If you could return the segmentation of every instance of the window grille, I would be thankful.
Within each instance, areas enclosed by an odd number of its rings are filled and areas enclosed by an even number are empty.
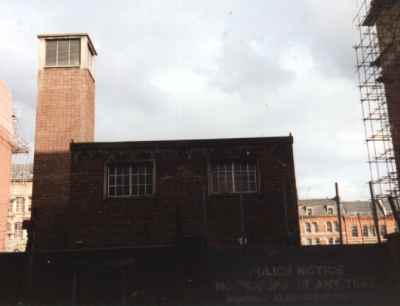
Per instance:
[[[64,39],[60,40],[46,40],[46,66],[50,67],[65,66],[78,66],[80,63],[80,39]]]
[[[211,181],[211,193],[246,193],[257,192],[257,179],[256,162],[227,162],[223,163],[212,164],[210,173]]]
[[[109,165],[107,170],[108,178],[108,186],[107,193],[109,197],[130,197],[150,195],[153,194],[154,189],[153,182],[154,171],[153,162],[139,162],[135,163],[114,165]]]

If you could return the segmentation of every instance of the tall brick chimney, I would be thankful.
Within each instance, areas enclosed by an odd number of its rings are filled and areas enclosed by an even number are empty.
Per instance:
[[[71,142],[92,142],[94,138],[94,104],[95,96],[94,59],[97,54],[89,35],[82,33],[75,33],[71,34],[55,34],[39,35],[39,52],[38,85],[34,163],[34,174],[32,204],[33,241],[35,249],[59,249],[64,247],[66,238],[63,229],[63,225],[65,221],[65,211],[69,201],[70,173],[70,155],[69,148]]]

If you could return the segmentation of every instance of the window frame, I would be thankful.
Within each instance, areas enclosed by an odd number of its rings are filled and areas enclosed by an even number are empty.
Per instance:
[[[260,192],[260,177],[259,164],[257,160],[253,159],[227,159],[223,160],[215,160],[209,161],[207,166],[208,194],[211,195],[231,195],[238,194],[236,195],[243,194],[255,194]],[[236,171],[234,166],[236,162],[237,164],[242,163],[254,163],[255,169],[255,191],[235,191],[235,173]],[[228,191],[215,191],[213,183],[213,166],[218,165],[218,164],[222,165],[223,164],[231,164],[231,169],[232,191],[226,192]]]
[[[105,163],[104,172],[104,199],[110,199],[108,200],[119,199],[130,199],[145,198],[154,197],[156,193],[156,163],[154,159],[145,159],[143,160],[121,161],[112,161]],[[129,177],[129,181],[128,185],[130,190],[129,195],[110,195],[109,189],[110,187],[110,181],[109,168],[114,165],[127,165],[131,169],[132,164],[140,164],[143,163],[152,163],[152,192],[147,194],[132,194],[131,173],[130,171],[128,175]]]
[[[330,233],[334,232],[333,231],[333,225],[331,221],[327,221],[326,224],[326,231]]]
[[[387,226],[386,224],[381,224],[379,227],[379,231],[381,236],[385,237],[388,233]]]
[[[369,229],[368,225],[363,225],[362,228],[362,236],[365,237],[369,237]]]
[[[45,46],[44,67],[47,68],[68,67],[80,67],[82,62],[82,42],[80,38],[78,37],[73,37],[69,38],[49,38],[45,40]],[[60,64],[58,63],[59,55],[59,42],[62,41],[68,41],[68,64]],[[55,64],[53,65],[48,64],[47,57],[47,43],[49,42],[56,42],[56,55]],[[71,60],[71,41],[74,40],[79,41],[79,59],[77,64],[70,64]]]
[[[307,222],[305,222],[304,226],[305,228],[305,232],[308,233],[312,233],[312,228],[311,223]]]
[[[356,225],[352,225],[351,229],[351,233],[352,237],[359,237],[359,231],[357,226]]]

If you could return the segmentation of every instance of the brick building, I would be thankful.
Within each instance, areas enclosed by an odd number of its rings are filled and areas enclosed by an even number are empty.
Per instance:
[[[5,238],[7,214],[9,201],[10,183],[10,178],[11,156],[13,147],[12,142],[12,115],[11,94],[5,84],[0,79],[0,251],[4,251],[5,247]]]
[[[33,169],[32,164],[13,164],[11,172],[11,180],[10,203],[9,205],[6,232],[5,251],[10,252],[21,252],[25,251],[28,237],[26,229],[23,229],[23,221],[31,219],[31,199],[32,191]]]
[[[340,244],[340,240],[339,221],[337,215],[337,207],[335,201],[327,199],[315,199],[311,200],[299,200],[299,219],[302,245],[319,245]],[[367,201],[355,201],[351,202],[342,202],[341,205],[343,244],[364,244],[377,243],[378,241],[376,229],[371,211],[371,204]],[[397,231],[395,221],[388,204],[380,201],[378,214],[379,224],[379,234],[383,241],[386,240],[385,235]]]
[[[32,226],[34,234],[34,247],[41,250],[56,249],[123,247],[142,245],[167,245],[182,241],[190,240],[217,246],[248,244],[299,244],[296,187],[291,136],[262,138],[200,140],[155,141],[108,143],[93,143],[95,82],[93,64],[96,53],[88,34],[62,34],[58,35],[39,35],[38,104],[37,108],[34,168]]]

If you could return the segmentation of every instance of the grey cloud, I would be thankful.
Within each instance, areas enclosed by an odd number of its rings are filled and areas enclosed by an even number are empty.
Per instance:
[[[354,78],[352,49],[354,33],[352,25],[353,6],[346,0],[330,1],[304,0],[300,1],[286,0],[281,1],[263,0],[145,1],[8,1],[0,2],[0,35],[6,43],[0,49],[0,76],[11,87],[16,104],[20,105],[22,129],[28,139],[33,142],[34,110],[36,99],[36,59],[37,45],[35,34],[43,32],[90,32],[99,52],[96,71],[96,140],[123,140],[287,135],[291,131],[295,138],[295,156],[300,196],[324,196],[331,193],[331,180],[338,180],[346,186],[345,198],[367,197],[368,192],[363,182],[368,181],[357,91]],[[197,74],[204,85],[190,87],[202,89],[179,91],[179,84],[185,85],[186,79],[174,80],[175,87],[166,92],[153,82],[156,76],[168,76],[171,71],[183,71]],[[286,52],[297,47],[305,49],[310,55],[314,66],[306,73],[298,74],[296,68],[281,64]],[[340,136],[352,130],[350,139]],[[301,64],[305,59],[299,55],[296,62]]]

